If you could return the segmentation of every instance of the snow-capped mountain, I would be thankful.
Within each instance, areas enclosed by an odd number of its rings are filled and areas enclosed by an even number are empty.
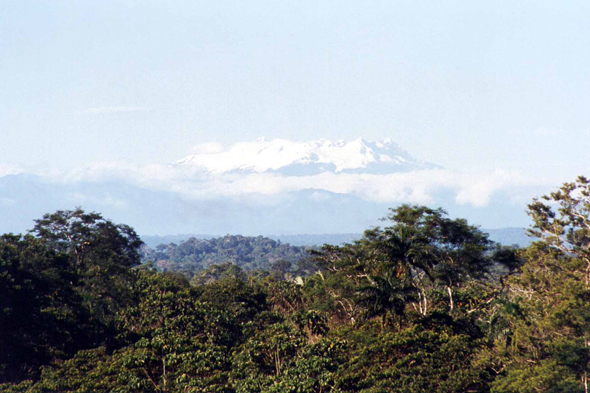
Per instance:
[[[244,142],[236,143],[226,148],[218,144],[205,144],[197,147],[198,153],[175,162],[173,166],[205,171],[211,174],[240,173],[278,173],[290,176],[312,175],[325,172],[340,173],[364,173],[381,174],[413,171],[413,170],[441,168],[436,165],[415,159],[389,139],[378,141],[370,141],[359,138],[350,142],[321,139],[309,142],[295,142],[283,139],[266,140],[262,139],[252,142]]]
[[[143,165],[126,162],[109,162],[63,171],[22,172],[18,167],[0,166],[0,232],[28,230],[33,221],[49,211],[74,209],[77,205],[89,211],[96,210],[115,221],[129,224],[143,233],[238,233],[252,235],[264,233],[315,233],[360,232],[379,223],[378,218],[384,216],[389,208],[403,203],[424,204],[433,207],[445,207],[453,217],[464,217],[486,227],[505,226],[526,226],[528,221],[524,205],[534,197],[546,193],[545,184],[517,173],[498,172],[483,174],[464,173],[448,170],[416,159],[388,139],[374,142],[358,138],[350,142],[323,140],[308,142],[296,142],[280,139],[236,143],[227,147],[214,143],[197,146],[193,155],[169,165],[155,163]]]

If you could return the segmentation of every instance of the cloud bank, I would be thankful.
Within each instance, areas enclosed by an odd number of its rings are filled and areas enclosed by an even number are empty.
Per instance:
[[[477,207],[486,207],[494,195],[501,192],[510,194],[510,198],[516,201],[530,200],[530,188],[549,185],[546,180],[531,178],[517,172],[498,171],[485,174],[462,173],[443,169],[421,170],[404,173],[382,174],[370,174],[324,173],[307,176],[289,176],[271,173],[227,174],[212,174],[196,171],[172,165],[155,165],[140,166],[127,162],[98,163],[91,166],[68,171],[54,172],[45,175],[50,181],[61,183],[92,182],[97,183],[110,181],[129,183],[148,189],[175,193],[188,200],[210,200],[221,197],[244,198],[267,196],[266,200],[292,193],[308,190],[322,191],[338,194],[350,194],[370,202],[431,204],[436,202],[441,193],[452,193],[455,204]]]

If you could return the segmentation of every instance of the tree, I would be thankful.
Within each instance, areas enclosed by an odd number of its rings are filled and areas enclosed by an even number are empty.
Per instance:
[[[518,312],[510,316],[511,341],[509,349],[510,364],[494,385],[494,391],[503,392],[553,391],[558,392],[588,392],[590,357],[590,294],[590,181],[581,175],[576,181],[564,184],[558,190],[533,201],[529,206],[528,213],[533,220],[529,233],[541,240],[521,253],[525,263],[520,269],[520,274],[508,280],[510,299]]]
[[[133,304],[119,311],[116,317],[115,324],[119,333],[118,337],[123,346],[112,352],[101,347],[79,352],[71,359],[44,368],[39,382],[35,385],[36,391],[83,392],[99,391],[128,392],[230,392],[228,387],[230,346],[234,337],[232,316],[227,311],[201,302],[193,291],[175,277],[141,269],[133,271],[135,276],[133,291],[136,295]]]
[[[76,210],[57,211],[51,214],[45,214],[42,219],[35,220],[36,224],[30,233],[41,239],[57,252],[69,254],[73,268],[83,271],[87,271],[100,262],[100,259],[111,261],[115,259],[118,266],[129,268],[139,265],[140,261],[139,248],[143,243],[132,228],[123,224],[115,224],[95,212],[87,213],[78,207]]]
[[[590,180],[580,175],[575,182],[566,183],[558,190],[547,196],[543,196],[540,201],[537,197],[529,207],[528,215],[533,219],[533,226],[528,230],[530,234],[537,237],[550,246],[557,249],[566,254],[572,255],[584,261],[586,266],[586,285],[590,285]]]
[[[346,331],[346,340],[349,347],[345,362],[341,363],[337,373],[335,387],[341,392],[356,392],[363,393],[386,392],[404,393],[408,392],[425,393],[483,392],[489,391],[486,386],[490,378],[485,365],[479,361],[479,353],[486,348],[486,341],[462,332],[457,332],[450,326],[438,323],[434,327],[426,329],[418,324],[398,332],[385,331],[375,335],[374,325],[369,324]]]
[[[130,291],[130,269],[140,264],[139,249],[143,243],[131,227],[121,224],[115,224],[96,213],[86,213],[79,208],[75,210],[60,211],[44,215],[42,219],[36,220],[36,226],[29,232],[45,243],[48,247],[61,255],[66,255],[69,259],[70,269],[79,279],[76,289],[85,300],[86,305],[95,317],[109,324],[115,312],[129,301]]]
[[[444,210],[418,206],[403,205],[392,210],[386,218],[391,224],[383,229],[377,228],[366,231],[363,238],[353,244],[341,246],[324,246],[320,252],[315,252],[317,264],[322,274],[306,279],[304,293],[314,308],[338,315],[342,321],[355,321],[359,317],[381,316],[383,329],[387,324],[389,316],[395,316],[401,324],[410,305],[424,317],[439,307],[445,307],[451,314],[455,308],[455,292],[459,287],[459,305],[465,297],[473,297],[472,281],[484,278],[494,262],[492,250],[494,245],[483,232],[461,219],[448,219]]]
[[[370,317],[381,315],[383,330],[388,324],[389,316],[393,315],[398,317],[400,331],[402,327],[403,317],[406,306],[409,301],[414,300],[414,288],[408,278],[397,276],[395,270],[390,270],[385,273],[384,277],[375,276],[369,277],[370,283],[360,288],[361,296],[359,303],[367,308],[365,316]]]
[[[271,386],[280,381],[282,375],[295,365],[300,356],[306,341],[302,332],[291,324],[284,322],[266,326],[263,330],[255,332],[253,336],[237,349],[233,357],[231,378],[237,393],[269,391]]]
[[[418,288],[422,303],[420,308],[423,314],[427,313],[428,307],[425,285],[428,280],[431,284],[442,283],[448,293],[450,313],[454,308],[453,288],[466,280],[481,277],[487,272],[492,261],[488,254],[493,244],[484,233],[477,228],[468,224],[464,219],[450,219],[445,217],[447,213],[441,209],[432,209],[422,206],[403,205],[390,211],[390,215],[386,217],[393,225],[375,233],[377,246],[387,257],[392,262],[412,276]]]
[[[584,263],[579,259],[566,255],[543,242],[537,242],[519,253],[525,261],[518,274],[509,278],[506,284],[508,292],[504,316],[509,324],[503,341],[497,340],[497,350],[504,359],[503,371],[493,385],[493,392],[580,392],[587,391],[587,370],[590,359],[590,352],[588,346],[588,331],[590,331],[590,292],[585,283],[585,274],[579,274],[579,270],[584,268]]]
[[[71,286],[77,282],[77,277],[69,270],[67,257],[48,248],[42,241],[31,236],[2,235],[0,242],[0,383],[7,381],[18,381],[24,378],[35,378],[38,374],[40,366],[56,359],[63,359],[73,355],[77,350],[94,345],[97,339],[97,326],[90,321],[90,316],[82,304],[82,300]]]

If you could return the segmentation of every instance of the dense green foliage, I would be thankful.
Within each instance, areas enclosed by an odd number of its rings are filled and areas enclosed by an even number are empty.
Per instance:
[[[154,249],[144,246],[142,250],[144,261],[154,261],[161,270],[165,271],[180,272],[186,275],[191,276],[198,272],[209,268],[213,265],[229,263],[239,266],[243,270],[249,271],[258,269],[269,270],[273,264],[282,261],[289,262],[294,265],[301,260],[310,257],[305,247],[298,247],[276,241],[262,236],[254,237],[235,235],[227,235],[223,237],[210,239],[197,239],[193,237],[179,243],[161,244]]]
[[[95,213],[64,210],[42,218],[28,236],[4,235],[0,240],[0,392],[291,392],[295,393],[394,392],[587,392],[590,344],[590,183],[582,177],[540,201],[530,204],[531,231],[542,240],[523,250],[495,246],[480,230],[461,219],[449,219],[443,210],[407,205],[391,210],[384,228],[370,229],[360,241],[341,247],[327,246],[314,253],[314,263],[304,259],[294,270],[288,261],[278,259],[266,269],[243,269],[232,260],[216,265],[207,265],[197,274],[158,270],[151,263],[139,264],[141,242],[130,227],[114,224]]]

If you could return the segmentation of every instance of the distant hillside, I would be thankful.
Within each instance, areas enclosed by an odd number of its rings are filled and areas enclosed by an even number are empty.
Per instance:
[[[198,271],[207,269],[212,265],[218,265],[226,263],[234,264],[245,270],[263,269],[268,271],[274,263],[283,261],[295,264],[299,261],[306,259],[309,255],[305,247],[293,246],[261,236],[255,237],[249,237],[238,235],[227,235],[223,237],[208,239],[199,239],[195,237],[191,237],[185,241],[181,240],[178,244],[174,243],[162,244],[155,247],[143,246],[143,262],[152,261],[162,270],[167,271],[179,272],[192,275]]]

